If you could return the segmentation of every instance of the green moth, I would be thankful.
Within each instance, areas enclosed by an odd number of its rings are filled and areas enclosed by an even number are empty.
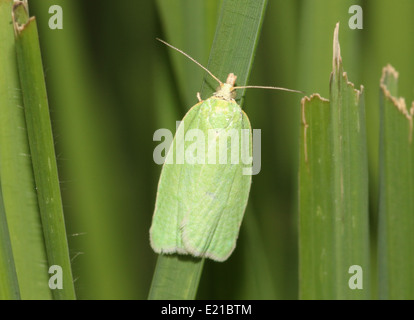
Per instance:
[[[218,261],[225,261],[234,250],[247,203],[251,185],[252,147],[252,131],[250,122],[246,114],[235,101],[235,90],[241,88],[263,88],[296,91],[282,88],[250,86],[235,87],[236,77],[233,73],[229,74],[226,83],[222,82],[203,66],[185,53],[162,40],[158,40],[183,54],[204,69],[220,84],[213,96],[203,101],[197,93],[199,102],[188,111],[181,122],[165,159],[158,186],[155,209],[150,230],[150,245],[156,253],[165,254],[176,253],[208,258]],[[188,141],[187,135],[197,139]]]

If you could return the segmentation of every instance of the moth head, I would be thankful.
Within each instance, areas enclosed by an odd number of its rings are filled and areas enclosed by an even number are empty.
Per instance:
[[[237,76],[232,73],[230,73],[227,78],[226,83],[220,83],[220,86],[219,86],[214,94],[215,97],[228,101],[234,100],[236,96],[235,84],[237,77]]]

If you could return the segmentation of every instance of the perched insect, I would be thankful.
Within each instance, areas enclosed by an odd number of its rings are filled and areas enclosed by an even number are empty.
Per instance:
[[[299,91],[276,87],[247,86],[235,87],[236,77],[233,73],[229,74],[226,83],[222,82],[207,69],[187,54],[162,40],[156,39],[181,53],[204,69],[220,84],[213,96],[203,101],[198,93],[197,95],[199,102],[188,111],[181,122],[165,159],[158,186],[155,209],[150,230],[150,242],[154,251],[161,254],[177,253],[209,258],[218,261],[225,261],[235,249],[240,227],[247,203],[251,184],[251,171],[252,137],[250,120],[234,99],[236,89],[249,88],[258,88],[282,90],[295,92]],[[198,146],[194,149],[194,143],[182,137],[194,132],[191,137],[196,137]],[[185,156],[185,161],[177,161],[180,149]],[[242,157],[250,158],[250,162],[240,161]]]

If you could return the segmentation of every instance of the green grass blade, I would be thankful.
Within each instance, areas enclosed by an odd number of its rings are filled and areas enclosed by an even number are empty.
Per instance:
[[[12,250],[10,237],[8,229],[7,221],[4,208],[3,199],[1,192],[1,186],[0,189],[0,300],[12,300],[20,299],[20,294],[17,276],[14,261]]]
[[[0,127],[0,173],[2,194],[11,244],[13,251],[14,263],[19,283],[20,295],[22,299],[51,299],[52,295],[48,286],[48,269],[46,263],[46,257],[35,186],[34,181],[25,121],[20,92],[20,86],[16,64],[15,41],[12,20],[12,0],[0,0]]]
[[[16,31],[16,47],[18,66],[25,110],[25,115],[34,174],[42,223],[49,266],[56,265],[62,267],[63,289],[53,290],[54,299],[74,299],[75,295],[68,249],[61,196],[58,175],[54,145],[45,83],[36,22],[34,18],[29,18],[28,14],[24,5],[16,5],[13,10],[15,18],[14,26]]]
[[[218,78],[225,83],[228,73],[233,72],[237,77],[237,86],[242,86],[246,85],[252,68],[255,52],[258,42],[267,4],[267,0],[261,0],[257,1],[247,0],[236,1],[232,0],[223,0],[222,6],[217,28],[211,51],[207,68]],[[202,90],[202,96],[209,97],[214,93],[217,87],[216,81],[206,74]],[[243,104],[241,99],[244,95],[245,90],[238,90],[236,100],[240,99],[239,104]]]
[[[368,177],[364,106],[362,91],[355,90],[354,85],[348,81],[347,76],[343,69],[338,40],[338,24],[334,36],[334,50],[333,69],[330,85],[329,118],[326,110],[312,110],[316,107],[326,109],[326,102],[315,96],[313,100],[304,100],[303,111],[303,127],[300,169],[300,275],[301,286],[300,293],[302,299],[368,299],[371,293],[369,283],[370,269],[368,211]],[[362,268],[362,289],[350,289],[348,282],[353,274],[348,274],[349,268],[355,264]],[[312,108],[309,118],[305,111]],[[314,143],[327,144],[319,147]],[[307,107],[307,101],[313,102]],[[319,123],[324,120],[330,123]],[[317,188],[320,183],[322,188]]]
[[[300,214],[299,227],[299,290],[301,299],[328,299],[335,296],[332,284],[335,280],[333,255],[335,251],[332,239],[333,212],[334,204],[330,195],[332,168],[331,160],[332,146],[328,135],[331,115],[329,100],[324,99],[317,95],[313,95],[309,98],[305,97],[302,101],[302,126],[300,144],[299,194],[299,210]]]
[[[398,73],[389,65],[384,68],[381,81],[380,124],[380,176],[378,254],[379,258],[379,298],[384,299],[414,299],[414,258],[413,254],[414,242],[413,230],[414,226],[414,160],[413,127],[414,103],[409,111],[403,98],[398,98]]]
[[[334,46],[333,73],[331,77],[330,90],[331,117],[332,129],[330,133],[333,140],[333,187],[335,208],[334,209],[334,221],[336,264],[336,293],[338,299],[366,299],[370,297],[370,263],[368,205],[368,170],[365,119],[365,111],[363,89],[358,90],[350,83],[342,65],[338,36],[339,24],[335,29]],[[348,285],[348,281],[351,275],[347,272],[352,265],[359,265],[365,275],[362,279],[363,289],[357,289],[351,290]]]
[[[189,256],[177,255],[159,255],[151,287],[148,298],[150,300],[193,300],[196,295],[204,263],[204,259],[200,259]]]
[[[224,0],[221,9],[215,36],[207,68],[214,74],[225,81],[228,73],[233,72],[238,76],[237,85],[241,86],[246,84],[252,66],[254,54],[264,16],[267,1],[242,0],[244,1]],[[180,299],[193,299],[197,290],[198,283],[203,265],[203,259],[184,259],[165,257],[159,256],[156,271],[153,280],[150,292],[149,298],[166,299],[173,297]],[[208,78],[206,79],[201,92],[202,97],[209,97],[214,91],[218,84]],[[175,281],[174,274],[179,274],[181,273],[191,280],[180,279],[180,283],[171,286],[171,281]],[[184,293],[181,297],[169,291],[173,288],[180,288],[178,292]],[[186,288],[182,286],[194,286],[194,288]],[[185,51],[187,48],[179,48]],[[191,292],[192,296],[188,295]]]

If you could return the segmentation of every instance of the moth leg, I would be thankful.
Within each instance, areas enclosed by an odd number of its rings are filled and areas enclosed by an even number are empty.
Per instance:
[[[200,92],[197,92],[197,98],[199,102],[202,102],[203,100],[201,98]]]

